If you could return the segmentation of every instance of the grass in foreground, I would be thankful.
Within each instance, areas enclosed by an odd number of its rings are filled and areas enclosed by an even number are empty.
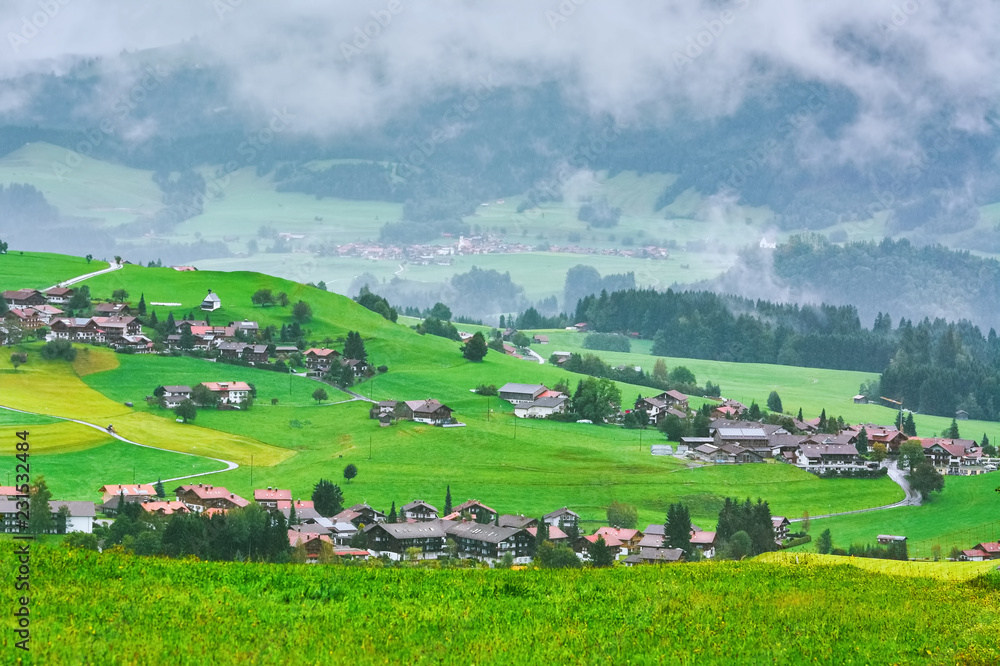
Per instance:
[[[41,663],[73,663],[85,656],[94,663],[248,664],[285,663],[292,653],[302,663],[722,663],[996,663],[1000,658],[1000,642],[994,629],[1000,622],[1000,582],[994,573],[964,583],[876,574],[849,566],[771,564],[752,562],[568,571],[426,570],[191,562],[64,550],[36,545],[33,554],[32,658]],[[12,631],[2,636],[5,654],[14,655]],[[14,568],[6,567],[0,575],[5,585],[13,586]],[[8,560],[13,545],[6,541],[1,549]]]

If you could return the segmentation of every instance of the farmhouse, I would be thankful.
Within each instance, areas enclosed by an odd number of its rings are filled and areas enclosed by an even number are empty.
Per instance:
[[[561,413],[565,413],[568,402],[568,397],[557,392],[551,391],[546,391],[543,395],[532,402],[515,404],[514,415],[519,418],[545,418],[554,414]],[[545,393],[553,393],[556,395],[546,397]]]
[[[981,469],[975,469],[982,464],[982,449],[972,440],[958,439],[932,438],[919,440],[923,446],[925,458],[940,471],[953,475],[966,475],[978,473]]]
[[[269,508],[277,509],[279,501],[285,501],[290,502],[292,498],[290,490],[279,489],[268,486],[266,489],[258,489],[254,490],[254,501],[262,506]]]
[[[56,318],[51,321],[51,329],[48,339],[63,339],[75,342],[104,342],[105,334],[91,318]]]
[[[93,310],[97,316],[107,317],[114,316],[124,316],[129,314],[130,310],[129,306],[124,303],[100,303],[93,306]]]
[[[367,526],[364,531],[367,537],[368,548],[378,555],[384,554],[394,560],[401,560],[409,548],[417,548],[420,552],[419,559],[434,558],[444,550],[445,541],[448,535],[443,525],[448,524],[438,520],[430,520],[416,523],[392,523],[380,522]]]
[[[537,519],[522,515],[503,514],[499,516],[498,521],[501,526],[508,527],[523,528],[527,529],[536,527],[538,523]]]
[[[855,446],[851,444],[841,444],[825,443],[821,444],[809,443],[804,443],[799,447],[796,457],[796,465],[809,471],[820,473],[845,469],[863,469],[863,463]]]
[[[350,507],[333,518],[340,522],[343,514],[351,513],[355,515],[346,521],[357,525],[368,525],[377,522],[383,522],[387,519],[385,514],[373,508],[365,503],[360,503]]]
[[[60,305],[68,303],[76,290],[69,288],[56,286],[44,292],[47,302],[51,304]]]
[[[311,376],[321,376],[328,373],[334,361],[340,357],[340,353],[334,349],[320,348],[310,348],[305,351],[303,355],[303,360]]]
[[[198,512],[213,508],[227,510],[231,508],[246,507],[250,503],[245,499],[229,491],[224,487],[219,487],[203,484],[196,485],[184,485],[177,487],[174,491],[177,500],[184,503],[192,510]]]
[[[572,531],[578,531],[580,516],[565,506],[543,516],[543,521],[551,527],[558,527],[564,530],[569,529]]]
[[[408,521],[417,521],[419,522],[437,520],[438,516],[438,510],[433,506],[421,500],[416,500],[401,507],[401,519]]]
[[[547,390],[544,385],[536,385],[512,383],[507,383],[499,389],[499,397],[515,405],[534,402],[539,396]]]
[[[92,318],[93,322],[104,332],[104,336],[107,341],[114,341],[125,336],[139,336],[142,332],[140,323],[137,318],[129,316],[119,316],[96,316]]]
[[[558,527],[552,526],[548,526],[548,540],[556,544],[568,545],[571,540],[568,534]],[[536,538],[538,529],[536,526],[530,526],[525,528],[532,538]],[[513,527],[515,525],[508,525]]]
[[[32,306],[39,306],[47,303],[47,297],[36,289],[22,289],[20,290],[3,292],[3,297],[6,303],[9,308],[22,308]]]
[[[452,409],[436,400],[430,399],[425,400],[407,401],[402,403],[403,418],[417,422],[426,423],[434,425],[441,425],[451,420],[453,411]]]
[[[40,317],[38,311],[33,308],[14,308],[7,311],[3,319],[9,323],[15,323],[24,329],[29,330],[34,330],[42,327],[44,323]]]
[[[251,394],[251,388],[246,382],[203,382],[202,385],[206,387],[214,393],[219,396],[221,404],[240,404]]]
[[[603,536],[606,543],[613,539],[617,540],[620,544],[624,554],[629,554],[638,552],[639,544],[644,536],[643,532],[636,529],[630,529],[604,526],[598,529],[595,533],[596,536]]]
[[[772,523],[776,542],[780,544],[785,539],[788,537],[790,522],[786,517],[780,516],[772,516]]]
[[[106,484],[97,490],[102,494],[102,501],[106,502],[112,498],[121,495],[128,497],[134,496],[148,498],[152,498],[156,497],[156,492],[154,486],[149,484],[114,485]]]
[[[497,511],[477,500],[469,500],[453,508],[453,513],[443,518],[446,520],[453,520],[462,518],[463,514],[468,514],[475,522],[482,523],[492,523],[497,517]]]
[[[642,564],[664,564],[680,562],[684,560],[684,551],[680,549],[662,548],[641,548],[638,554],[631,555],[623,561],[624,566],[634,566]]]
[[[290,529],[288,532],[289,545],[296,549],[300,544],[305,548],[307,563],[314,563],[318,561],[324,542],[330,546],[330,554],[333,555],[333,542],[328,535],[308,532],[302,532]]]

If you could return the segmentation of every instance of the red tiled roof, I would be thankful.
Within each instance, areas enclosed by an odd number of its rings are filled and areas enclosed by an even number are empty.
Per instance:
[[[140,504],[143,510],[152,513],[162,513],[168,515],[178,512],[184,513],[189,511],[185,504],[179,501],[156,501]]]
[[[196,497],[203,500],[212,499],[228,499],[234,504],[238,506],[246,506],[250,503],[240,496],[230,492],[224,487],[220,487],[199,484],[181,486],[174,491],[178,494],[184,493],[189,491],[194,493]]]
[[[1000,553],[1000,543],[996,542],[986,542],[977,544],[976,548],[984,551],[988,553]]]
[[[989,556],[989,553],[982,550],[976,549],[972,549],[968,550],[963,550],[961,553],[967,557],[980,557],[984,558]]]
[[[716,532],[712,531],[711,532],[701,531],[696,531],[692,533],[690,541],[693,544],[709,545],[715,543]]]
[[[272,489],[268,488],[269,489],[254,489],[254,500],[258,502],[263,501],[273,501],[282,500],[291,501],[291,490],[281,490],[276,488]]]
[[[204,382],[201,384],[213,391],[251,391],[250,386],[244,382],[236,381],[234,382]]]

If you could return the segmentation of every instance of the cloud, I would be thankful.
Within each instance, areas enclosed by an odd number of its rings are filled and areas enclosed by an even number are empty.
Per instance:
[[[997,111],[1000,5],[962,0],[871,0],[826,0],[821,3],[790,3],[785,0],[637,0],[627,3],[604,0],[379,0],[347,3],[289,0],[280,3],[226,0],[14,0],[0,8],[0,75],[59,62],[66,55],[116,55],[122,51],[159,47],[187,41],[190,57],[221,65],[230,75],[232,104],[266,116],[275,108],[288,108],[296,117],[296,129],[329,136],[381,125],[398,113],[489,80],[503,86],[558,81],[567,100],[594,114],[610,114],[623,124],[657,123],[683,117],[715,118],[736,112],[749,100],[789,80],[814,82],[850,92],[859,101],[855,122],[836,137],[820,138],[814,149],[834,162],[853,162],[888,153],[903,155],[914,150],[916,131],[930,123],[943,123],[965,132],[992,132],[989,116]]]

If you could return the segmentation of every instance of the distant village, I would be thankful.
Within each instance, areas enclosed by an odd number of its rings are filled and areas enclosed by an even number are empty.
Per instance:
[[[358,257],[366,259],[404,261],[412,264],[425,265],[437,263],[450,265],[452,257],[460,255],[515,254],[541,251],[582,255],[594,255],[663,260],[669,259],[670,253],[667,248],[650,245],[633,249],[588,247],[575,244],[562,246],[546,244],[542,245],[508,242],[503,235],[479,234],[466,237],[461,235],[456,241],[451,234],[444,234],[444,242],[436,244],[416,244],[410,245],[363,242],[343,244],[325,253],[345,257]]]

